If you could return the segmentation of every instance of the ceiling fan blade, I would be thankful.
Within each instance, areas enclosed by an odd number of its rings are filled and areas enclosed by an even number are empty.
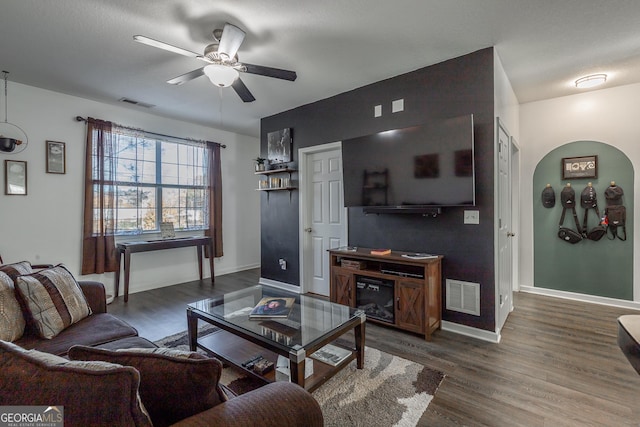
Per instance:
[[[255,101],[255,98],[239,77],[233,82],[232,86],[241,99],[245,102],[251,102]]]
[[[175,53],[189,57],[193,57],[197,58],[201,57],[201,55],[166,43],[140,35],[134,35],[133,37],[134,41],[154,47],[158,48]]]
[[[225,59],[230,59],[234,58],[237,52],[245,37],[245,32],[240,29],[232,24],[226,23],[223,30],[218,49],[218,54],[224,54],[228,57]]]
[[[204,67],[197,69],[184,74],[167,81],[167,83],[174,85],[180,85],[187,82],[204,75]]]
[[[296,81],[297,76],[296,72],[292,71],[269,67],[257,65],[242,63],[245,69],[243,71],[248,73],[281,79],[291,81]]]

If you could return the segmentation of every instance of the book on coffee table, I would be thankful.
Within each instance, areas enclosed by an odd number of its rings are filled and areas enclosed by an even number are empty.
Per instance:
[[[309,356],[312,358],[332,366],[336,366],[349,356],[352,352],[349,350],[332,344],[328,344],[323,347]]]
[[[249,315],[249,319],[279,318],[287,318],[291,312],[296,298],[284,297],[266,297],[261,299],[258,303],[252,310]]]

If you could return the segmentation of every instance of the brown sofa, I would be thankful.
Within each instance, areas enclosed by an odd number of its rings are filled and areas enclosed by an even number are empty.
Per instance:
[[[623,353],[636,371],[640,374],[640,315],[623,315],[618,318],[618,337],[617,342]]]
[[[13,343],[27,349],[33,349],[57,355],[64,356],[73,345],[102,346],[113,348],[154,347],[152,343],[138,335],[138,331],[126,322],[108,313],[107,309],[105,289],[103,283],[92,281],[78,281],[79,284],[92,311],[91,315],[70,326],[51,339],[40,338],[33,329],[27,326],[24,335]]]
[[[237,397],[219,384],[222,367],[221,361],[189,351],[179,357],[163,354],[172,350],[160,349],[148,340],[138,336],[137,330],[125,322],[107,313],[105,288],[102,283],[90,281],[78,282],[91,310],[90,315],[67,327],[51,339],[40,338],[33,327],[27,325],[22,336],[12,342],[0,341],[0,407],[18,405],[49,407],[56,404],[64,409],[64,426],[217,426],[323,426],[323,417],[319,405],[309,393],[297,385],[289,383],[273,383]]]

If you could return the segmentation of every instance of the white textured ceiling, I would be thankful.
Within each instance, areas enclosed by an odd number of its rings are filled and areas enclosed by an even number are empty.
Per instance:
[[[571,82],[583,75],[601,71],[610,74],[606,87],[640,82],[640,0],[327,0],[321,1],[249,0],[3,0],[0,9],[0,69],[10,71],[8,80],[107,103],[126,98],[154,105],[148,112],[254,136],[258,136],[260,118],[490,46],[495,46],[520,103],[577,93]],[[245,30],[247,35],[238,53],[240,61],[297,71],[298,79],[294,82],[241,73],[241,77],[257,99],[254,103],[243,103],[231,88],[217,89],[204,76],[180,86],[168,85],[166,80],[203,66],[201,61],[135,43],[132,35],[140,34],[199,53],[212,40],[211,31],[227,21]]]

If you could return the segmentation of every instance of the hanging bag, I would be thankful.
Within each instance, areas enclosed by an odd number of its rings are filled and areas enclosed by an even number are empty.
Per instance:
[[[627,239],[626,230],[626,209],[623,205],[622,197],[624,193],[623,189],[612,182],[605,192],[605,196],[607,203],[607,207],[605,211],[605,217],[608,225],[607,230],[608,230],[607,237],[611,240],[617,239],[624,241]]]
[[[597,204],[596,192],[591,183],[590,182],[581,193],[581,205],[584,210],[582,229],[583,237],[593,241],[599,241],[606,233],[606,228],[602,220]],[[598,220],[598,224],[590,230],[588,230],[588,214],[590,210],[594,210]]]
[[[575,207],[575,192],[569,183],[561,192],[561,202],[563,209],[559,224],[558,237],[562,240],[572,244],[579,243],[582,239],[582,234]],[[576,230],[563,226],[567,210],[571,210],[576,228]]]

